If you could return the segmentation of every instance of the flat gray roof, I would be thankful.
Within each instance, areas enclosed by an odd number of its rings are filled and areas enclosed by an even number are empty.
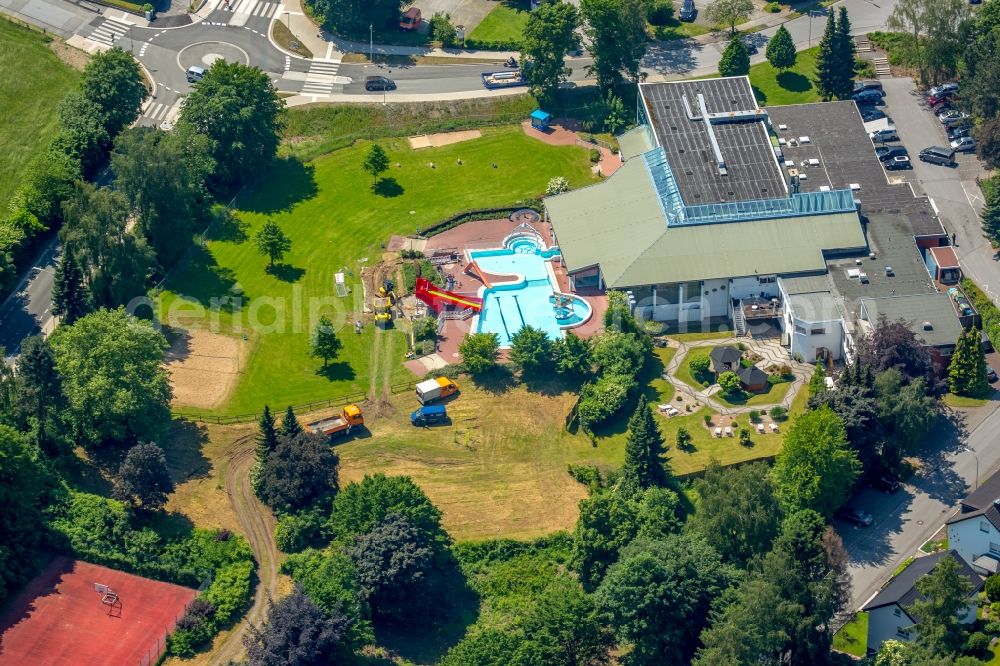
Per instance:
[[[917,336],[930,346],[940,346],[955,345],[963,329],[948,295],[941,293],[931,293],[918,295],[885,297],[879,298],[862,298],[859,305],[862,309],[858,314],[874,325],[883,315],[889,322],[903,320]],[[930,330],[924,327],[925,322],[930,323]]]
[[[815,322],[839,320],[845,316],[835,297],[829,292],[814,292],[790,295],[788,299],[788,304],[794,316],[799,319],[809,322]]]
[[[817,272],[825,269],[824,251],[863,250],[867,245],[855,212],[713,224],[701,224],[669,228],[648,170],[643,160],[634,159],[627,162],[606,180],[600,183],[544,199],[567,268],[572,272],[600,264],[605,283],[610,287],[624,287],[754,275]]]
[[[617,137],[621,158],[625,161],[641,155],[654,147],[650,140],[648,127],[643,125],[639,125]]]
[[[713,124],[713,130],[726,165],[726,175],[721,175],[705,121],[689,119],[688,107],[696,117],[701,115],[697,100],[699,94],[704,97],[706,109],[710,114],[755,111],[759,109],[747,76],[657,83],[641,83],[639,89],[648,118],[659,145],[663,147],[669,164],[685,204],[692,205],[786,197],[787,193],[784,176],[780,172],[767,130],[761,120],[749,120]]]
[[[789,296],[797,294],[803,294],[817,292],[828,292],[832,289],[832,285],[826,273],[813,275],[783,276],[780,279],[785,291]]]

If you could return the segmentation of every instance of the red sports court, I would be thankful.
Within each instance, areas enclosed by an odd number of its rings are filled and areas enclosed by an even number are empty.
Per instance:
[[[154,663],[165,648],[165,638],[196,594],[194,590],[59,556],[15,598],[0,617],[0,664],[44,664],[48,666],[128,666]]]

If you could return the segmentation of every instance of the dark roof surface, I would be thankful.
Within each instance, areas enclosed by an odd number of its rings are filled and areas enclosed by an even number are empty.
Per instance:
[[[728,173],[721,175],[704,121],[689,119],[683,100],[685,95],[693,113],[700,116],[697,95],[702,94],[709,114],[739,111],[753,111],[759,108],[748,80],[745,76],[702,80],[639,84],[650,123],[659,142],[663,148],[685,204],[692,205],[783,197],[788,195],[784,177],[777,163],[768,133],[762,120],[712,124]]]
[[[718,367],[724,364],[738,363],[741,357],[741,353],[736,347],[720,346],[712,349],[710,353],[710,357],[714,366]]]
[[[885,585],[879,593],[865,604],[861,610],[866,611],[896,603],[905,609],[922,596],[914,585],[923,576],[931,572],[944,557],[951,557],[959,564],[959,573],[972,584],[974,594],[982,588],[984,582],[954,549],[923,557],[918,557]]]
[[[1000,472],[997,472],[981,483],[978,488],[966,497],[962,502],[963,509],[968,507],[968,510],[974,510],[983,509],[993,505],[994,501],[1000,499]]]
[[[755,385],[767,382],[768,374],[756,366],[752,365],[749,367],[740,369],[736,373],[739,377],[742,383],[748,385]]]
[[[1000,510],[993,504],[991,503],[986,506],[979,509],[966,512],[959,511],[945,522],[949,525],[975,518],[987,519],[999,532],[1000,530]]]

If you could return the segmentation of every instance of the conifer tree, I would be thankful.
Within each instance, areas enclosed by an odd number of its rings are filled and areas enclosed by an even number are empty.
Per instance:
[[[739,35],[735,35],[730,41],[723,53],[719,63],[719,72],[721,76],[725,77],[745,75],[749,73],[750,61],[749,53],[745,43],[744,43]]]
[[[269,408],[266,404],[264,410],[259,422],[259,433],[257,439],[257,445],[256,452],[258,462],[263,465],[269,453],[276,449],[278,441],[278,435],[273,415]]]
[[[663,438],[647,403],[641,400],[629,423],[629,430],[625,447],[625,460],[621,475],[623,486],[631,490],[643,490],[647,488],[668,486],[670,479],[663,456],[664,450]]]
[[[985,204],[981,214],[982,216],[982,225],[984,234],[994,246],[1000,246],[1000,186],[1000,182],[992,186],[985,189]]]
[[[292,438],[303,432],[303,428],[298,421],[291,405],[289,405],[286,410],[282,423],[280,434],[287,438]]]
[[[978,398],[986,396],[990,390],[984,353],[980,341],[979,329],[973,328],[961,333],[950,361],[948,378],[950,391],[957,395]]]
[[[816,65],[816,86],[823,100],[830,100],[836,93],[837,84],[836,80],[837,76],[837,34],[835,12],[830,12],[823,35],[820,42]]]
[[[767,45],[765,53],[768,61],[772,66],[780,72],[792,68],[796,64],[797,58],[794,43],[790,34],[782,24]]]
[[[63,255],[56,269],[52,298],[53,298],[53,313],[61,317],[61,323],[70,325],[90,311],[89,297],[81,269],[74,256],[72,248],[66,246],[63,251]]]
[[[809,384],[809,396],[815,396],[821,394],[826,390],[826,385],[825,378],[826,374],[821,362],[817,362]]]
[[[840,99],[849,99],[853,93],[854,81],[854,42],[851,33],[851,26],[846,7],[841,6],[836,26],[835,55],[835,76],[834,95]]]

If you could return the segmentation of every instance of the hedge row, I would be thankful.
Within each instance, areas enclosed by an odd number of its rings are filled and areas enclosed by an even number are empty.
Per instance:
[[[1000,311],[988,296],[979,289],[977,285],[968,278],[962,278],[961,287],[972,303],[976,311],[980,314],[983,330],[987,335],[994,348],[1000,350]]]
[[[521,40],[503,40],[467,38],[464,43],[464,48],[474,50],[516,51],[520,51],[521,45]]]
[[[501,219],[508,218],[517,211],[528,209],[532,210],[541,215],[543,210],[541,201],[537,199],[530,199],[517,202],[512,206],[497,208],[474,209],[457,214],[422,230],[418,230],[418,235],[428,237],[436,235],[469,221]]]

